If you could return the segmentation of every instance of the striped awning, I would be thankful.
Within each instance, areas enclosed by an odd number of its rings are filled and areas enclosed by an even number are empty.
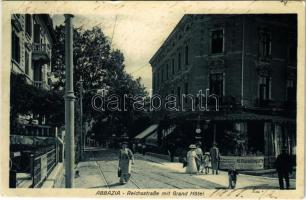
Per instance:
[[[148,136],[154,132],[158,127],[158,124],[154,124],[150,126],[146,129],[136,136],[135,135],[135,139],[142,139]]]

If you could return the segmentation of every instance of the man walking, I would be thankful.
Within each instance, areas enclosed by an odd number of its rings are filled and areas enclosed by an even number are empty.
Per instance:
[[[217,145],[214,141],[213,146],[210,150],[211,161],[212,169],[212,174],[215,174],[216,171],[216,175],[218,175],[218,171],[220,156],[219,150],[216,145]]]
[[[289,172],[291,175],[292,171],[292,165],[290,156],[288,153],[286,148],[284,148],[281,153],[282,154],[278,155],[276,160],[275,165],[277,172],[278,172],[279,184],[280,189],[284,189],[284,186],[283,179],[285,179],[286,185],[286,189],[289,189],[290,184],[289,183]]]

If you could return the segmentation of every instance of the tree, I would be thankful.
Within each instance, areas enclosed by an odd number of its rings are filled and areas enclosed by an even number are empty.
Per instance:
[[[10,117],[11,127],[16,127],[18,122],[17,121],[18,115],[33,115],[34,117],[39,116],[39,121],[41,121],[41,117],[44,116],[46,117],[48,125],[60,126],[64,124],[64,109],[63,94],[59,91],[49,91],[42,89],[36,87],[32,85],[27,83],[27,77],[23,74],[17,74],[12,71],[10,79]]]
[[[118,136],[122,134],[124,127],[128,129],[128,132],[131,132],[134,120],[144,115],[143,113],[135,112],[132,108],[133,101],[129,99],[126,106],[128,110],[124,111],[113,111],[97,112],[92,109],[91,100],[92,96],[96,94],[98,89],[107,89],[108,93],[106,98],[112,94],[116,94],[122,98],[124,94],[129,95],[142,95],[146,98],[147,94],[140,78],[135,80],[130,75],[125,72],[124,57],[122,53],[118,50],[112,50],[110,46],[110,41],[104,34],[101,29],[97,27],[93,27],[92,29],[86,30],[82,28],[74,28],[74,33],[73,37],[74,43],[73,47],[74,81],[75,91],[78,99],[79,97],[79,86],[78,82],[82,75],[84,91],[83,108],[83,121],[90,121],[94,118],[95,124],[92,131],[96,133],[96,139],[102,140],[102,138],[111,136],[114,132]],[[53,46],[52,67],[57,80],[54,85],[54,89],[58,91],[63,90],[65,81],[64,56],[64,42],[65,38],[63,25],[55,27],[55,32],[59,42]],[[79,101],[76,101],[76,111],[79,120]]]

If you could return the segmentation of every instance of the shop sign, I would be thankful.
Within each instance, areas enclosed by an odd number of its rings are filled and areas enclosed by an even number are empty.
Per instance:
[[[220,159],[220,163],[219,168],[222,169],[231,169],[235,166],[237,170],[255,170],[264,169],[264,156],[221,156]]]

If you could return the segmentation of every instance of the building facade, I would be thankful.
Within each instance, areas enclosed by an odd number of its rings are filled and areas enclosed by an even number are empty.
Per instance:
[[[59,145],[57,138],[61,138],[57,128],[48,125],[44,116],[35,116],[32,112],[25,115],[17,114],[15,124],[11,118],[10,125],[10,160],[9,183],[10,188],[20,187],[24,188],[35,187],[41,187],[46,179],[51,173],[56,166],[60,169],[61,165],[57,165],[63,158],[61,154],[63,147]],[[11,75],[17,74],[21,74],[25,75],[27,83],[41,89],[40,92],[51,90],[51,67],[52,46],[55,41],[55,35],[52,20],[48,14],[11,14]],[[13,93],[17,91],[11,91],[11,98]]]
[[[153,94],[163,96],[174,94],[178,99],[178,106],[182,112],[167,113],[173,119],[182,119],[184,124],[181,128],[182,135],[188,134],[191,138],[198,126],[202,130],[200,134],[204,144],[209,148],[214,140],[219,144],[223,154],[256,155],[263,155],[273,160],[280,152],[282,148],[288,148],[290,153],[295,155],[296,137],[296,108],[297,24],[297,15],[197,15],[185,15],[151,59],[153,83]],[[190,94],[196,97],[199,91],[207,92],[208,104],[212,102],[210,97],[217,96],[219,109],[197,110],[198,98],[181,98],[182,95]],[[184,122],[191,121],[189,126]],[[195,110],[191,105],[195,105]],[[230,142],[225,138],[229,138]]]
[[[51,80],[51,66],[52,46],[55,40],[55,35],[52,20],[49,15],[45,14],[13,14],[11,19],[12,24],[11,41],[12,46],[11,51],[11,68],[13,72],[20,73],[26,75],[28,83],[47,90],[50,90]]]

